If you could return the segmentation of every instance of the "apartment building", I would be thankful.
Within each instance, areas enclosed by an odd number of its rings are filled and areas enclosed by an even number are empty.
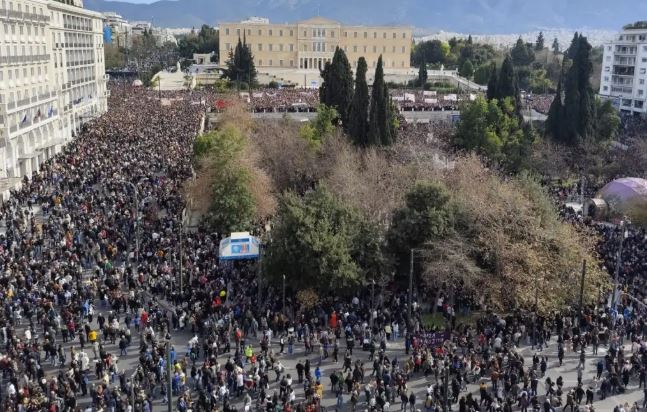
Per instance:
[[[617,36],[613,43],[605,44],[604,51],[599,94],[603,99],[611,99],[621,112],[629,114],[641,114],[646,112],[647,106],[646,102],[647,96],[647,25],[639,24],[627,25]]]
[[[383,27],[361,26],[345,26],[335,21],[320,17],[316,17],[292,24],[270,24],[269,19],[255,18],[237,23],[220,23],[220,64],[224,66],[231,50],[236,47],[239,38],[244,39],[251,48],[257,69],[261,71],[265,68],[286,68],[317,71],[323,68],[325,63],[332,60],[336,46],[345,50],[352,67],[356,66],[358,58],[364,56],[370,69],[376,66],[378,58],[382,55],[386,71],[400,69],[409,69],[412,38],[412,29],[408,27],[387,26]]]
[[[63,2],[48,0],[0,0],[0,178],[20,178],[38,171],[41,164],[58,152],[89,117],[101,114],[107,109],[102,44],[102,21],[99,14],[84,10],[79,0]]]

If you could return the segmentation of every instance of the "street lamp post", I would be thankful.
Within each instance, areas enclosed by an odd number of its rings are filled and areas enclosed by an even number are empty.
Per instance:
[[[611,310],[616,312],[617,300],[616,298],[617,294],[619,285],[619,274],[622,263],[622,254],[625,235],[625,222],[624,220],[620,222],[620,227],[621,231],[620,236],[619,245],[617,253],[616,264],[614,279],[614,285],[613,294],[611,298]],[[617,317],[617,313],[613,319],[613,326],[615,327]]]
[[[370,325],[371,333],[373,333],[374,317],[375,306],[374,301],[374,293],[375,281],[373,277],[372,281],[371,290],[371,300],[370,319],[369,321]]]
[[[184,218],[186,210],[185,207],[182,211],[180,222],[179,245],[179,265],[180,287],[180,294],[183,295],[183,238],[184,222]]]
[[[410,264],[409,279],[408,302],[407,308],[408,310],[408,319],[409,327],[411,326],[412,318],[412,311],[413,289],[413,271],[414,257],[414,253],[415,249],[412,248],[410,251]]]

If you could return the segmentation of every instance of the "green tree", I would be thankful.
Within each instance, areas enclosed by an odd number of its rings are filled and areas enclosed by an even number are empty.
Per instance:
[[[510,96],[516,100],[520,100],[516,74],[514,69],[513,60],[510,55],[507,55],[504,60],[499,74],[497,80],[497,89],[495,97],[500,100]]]
[[[334,107],[337,111],[344,127],[347,127],[349,109],[353,93],[353,81],[351,67],[345,53],[341,48],[337,47],[331,63],[325,65],[321,72],[321,76],[323,80],[320,90],[320,102],[328,106]]]
[[[497,97],[498,89],[498,77],[496,63],[492,62],[490,69],[490,76],[487,85],[487,99],[489,100],[493,99]]]
[[[552,47],[553,52],[555,55],[559,53],[560,49],[560,45],[558,40],[555,36],[552,46]]]
[[[596,124],[596,132],[598,140],[607,141],[615,138],[619,130],[620,124],[620,118],[616,109],[612,106],[611,101],[607,100],[601,103],[600,99],[596,99],[596,111],[597,115]]]
[[[422,87],[424,87],[427,82],[428,77],[426,61],[425,62],[424,57],[423,55],[423,59],[420,64],[418,76],[418,84]]]
[[[510,53],[512,57],[512,60],[515,66],[525,66],[529,65],[533,62],[535,57],[532,48],[525,44],[520,36]]]
[[[461,119],[453,139],[454,145],[464,150],[475,151],[486,156],[492,160],[501,163],[510,171],[518,171],[525,167],[526,163],[530,156],[536,135],[532,128],[526,129],[522,127],[514,98],[508,97],[500,101],[496,99],[486,100],[479,96],[475,101],[468,104],[461,110]]]
[[[418,43],[412,51],[411,61],[414,66],[419,66],[423,61],[430,64],[437,64],[444,63],[446,58],[450,52],[450,48],[448,44],[439,40],[432,40]]]
[[[491,64],[484,64],[479,66],[478,66],[474,72],[473,80],[478,84],[483,85],[487,85],[491,75]]]
[[[394,127],[393,113],[387,87],[384,81],[383,60],[380,54],[375,73],[372,89],[369,116],[368,145],[391,145],[394,141],[396,137],[393,135]]]
[[[537,51],[541,51],[544,49],[545,45],[545,41],[544,37],[543,32],[540,31],[535,44],[535,50]]]
[[[459,75],[468,79],[471,79],[474,73],[474,68],[472,62],[468,58],[463,64],[459,72]]]
[[[381,272],[382,257],[378,230],[374,227],[358,212],[341,203],[322,185],[300,197],[293,193],[287,193],[281,198],[272,234],[272,241],[269,245],[264,261],[268,275],[278,281],[284,274],[288,283],[296,288],[312,288],[323,293],[333,291],[338,294],[350,295],[364,280],[368,272],[374,275]]]
[[[223,78],[236,82],[239,86],[241,81],[252,87],[257,84],[257,72],[255,68],[254,59],[249,46],[246,41],[239,38],[236,46],[234,50],[230,50],[229,57],[226,63],[226,68],[223,72]]]
[[[126,63],[126,58],[125,54],[123,50],[117,46],[113,44],[104,44],[104,53],[105,69],[121,69],[125,67]]]
[[[452,231],[454,220],[454,214],[450,202],[450,195],[447,189],[439,183],[423,182],[417,182],[405,197],[405,205],[393,213],[392,221],[386,236],[389,250],[394,251],[402,267],[408,267],[408,258],[410,249],[419,247],[430,241],[442,238]]]
[[[358,61],[356,72],[355,88],[350,108],[348,128],[348,131],[355,144],[361,146],[368,146],[368,121],[369,99],[368,87],[366,79],[367,65],[366,60],[361,56]]]
[[[334,130],[333,122],[338,118],[338,114],[335,108],[320,103],[317,107],[317,115],[312,123],[305,123],[300,130],[300,136],[310,142],[313,147],[319,148],[322,142],[331,135]]]

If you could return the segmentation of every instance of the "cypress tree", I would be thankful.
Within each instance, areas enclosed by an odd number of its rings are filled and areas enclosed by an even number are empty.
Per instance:
[[[353,87],[353,82],[351,68],[345,53],[341,48],[337,47],[331,64],[326,64],[321,74],[323,81],[320,91],[320,101],[323,103],[336,109],[344,125],[347,123],[350,103],[352,99]]]
[[[421,60],[418,76],[418,80],[420,87],[424,89],[425,84],[427,83],[428,75],[425,58],[424,54],[422,57],[422,62]]]
[[[540,31],[535,44],[535,49],[536,51],[540,51],[544,49],[545,45],[545,41],[544,37],[543,32]]]
[[[497,97],[498,82],[497,77],[497,70],[496,63],[492,62],[490,68],[491,72],[490,73],[490,77],[487,86],[487,99],[489,100],[493,99]]]
[[[570,59],[574,59],[577,53],[577,49],[579,42],[579,37],[578,32],[575,32],[571,44],[566,53],[566,57]]]
[[[392,143],[391,128],[391,112],[389,107],[388,94],[384,80],[383,63],[382,57],[380,54],[376,69],[372,88],[369,120],[368,145],[389,145]]]
[[[497,85],[496,98],[500,100],[504,99],[506,97],[513,97],[515,100],[518,93],[516,85],[516,80],[514,67],[511,56],[507,55],[504,60],[497,80]]]
[[[367,64],[364,57],[360,57],[357,64],[355,86],[353,97],[350,107],[349,113],[348,132],[356,145],[364,146],[368,145],[368,118],[369,100],[368,87],[366,79],[367,68]]]

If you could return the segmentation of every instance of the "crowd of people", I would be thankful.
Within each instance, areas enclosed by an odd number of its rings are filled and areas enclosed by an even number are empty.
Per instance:
[[[551,94],[530,94],[525,96],[524,97],[524,102],[532,109],[542,114],[547,115],[551,104],[555,96]]]
[[[319,89],[286,88],[278,89],[264,88],[262,89],[256,89],[250,92],[249,101],[250,109],[254,112],[287,112],[316,111],[316,108],[319,103]]]
[[[630,379],[643,380],[647,357],[639,339],[645,326],[638,316],[619,316],[620,333],[613,333],[612,320],[602,308],[586,308],[581,324],[575,321],[575,312],[555,313],[545,317],[519,311],[501,317],[487,310],[473,322],[462,324],[457,317],[480,305],[466,297],[439,290],[431,309],[418,304],[417,291],[410,302],[404,290],[385,290],[373,298],[369,290],[359,290],[349,299],[331,295],[306,308],[288,295],[286,308],[276,291],[267,285],[260,290],[255,262],[219,262],[218,246],[223,234],[213,233],[201,227],[186,229],[183,183],[192,177],[191,159],[192,141],[201,127],[205,106],[214,96],[164,91],[171,104],[162,104],[155,92],[121,86],[112,88],[109,113],[85,125],[81,134],[28,180],[0,209],[4,230],[0,235],[0,368],[2,372],[0,411],[102,411],[153,412],[172,395],[174,411],[321,411],[323,399],[334,399],[337,410],[446,410],[447,403],[460,411],[552,410],[560,406],[580,407],[585,396],[588,410],[593,410],[590,401],[624,391]],[[547,376],[554,366],[541,351],[551,342],[557,343],[560,364],[566,352],[579,358],[577,385]],[[605,344],[609,349],[593,381],[584,376],[585,349]],[[406,125],[419,139],[429,139],[430,125]],[[639,278],[644,270],[628,257],[625,272]],[[431,326],[422,315],[433,310],[446,326]],[[636,349],[626,354],[621,345],[624,337],[634,340]],[[637,239],[626,245],[629,251],[645,250]],[[520,351],[529,344],[532,349],[532,361]],[[467,389],[477,384],[477,394]]]

